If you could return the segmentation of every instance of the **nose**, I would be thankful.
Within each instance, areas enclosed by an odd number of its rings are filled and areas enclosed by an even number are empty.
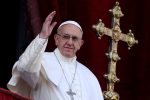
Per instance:
[[[68,41],[69,44],[73,44],[73,41],[72,36]]]

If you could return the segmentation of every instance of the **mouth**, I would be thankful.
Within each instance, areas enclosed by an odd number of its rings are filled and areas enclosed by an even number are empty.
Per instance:
[[[72,50],[75,48],[69,47],[65,47],[65,49]]]
[[[72,57],[74,54],[74,48],[72,47],[64,47],[63,53],[65,53],[63,54],[69,57]]]

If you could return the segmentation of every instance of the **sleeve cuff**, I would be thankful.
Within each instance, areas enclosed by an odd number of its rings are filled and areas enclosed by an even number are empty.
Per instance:
[[[43,45],[47,42],[48,39],[44,39],[39,37],[39,36],[38,34],[37,39],[38,44]]]

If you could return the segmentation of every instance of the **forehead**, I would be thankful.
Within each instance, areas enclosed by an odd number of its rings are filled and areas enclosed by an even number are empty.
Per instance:
[[[62,25],[58,30],[58,33],[63,34],[77,35],[82,35],[83,34],[80,28],[75,25],[71,24],[64,24],[66,25]]]

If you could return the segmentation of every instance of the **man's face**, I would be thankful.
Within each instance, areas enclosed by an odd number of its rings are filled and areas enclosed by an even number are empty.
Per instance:
[[[81,31],[77,26],[71,24],[67,24],[62,26],[61,26],[58,31],[58,32],[55,36],[55,43],[63,56],[70,58],[75,56],[77,51],[79,50],[83,43],[82,36],[83,33]]]

